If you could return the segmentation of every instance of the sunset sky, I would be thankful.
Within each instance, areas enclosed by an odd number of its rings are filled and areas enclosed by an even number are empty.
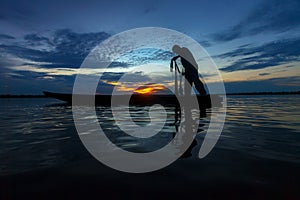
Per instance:
[[[227,92],[288,91],[300,91],[300,0],[255,0],[251,1],[223,0],[176,1],[172,0],[160,1],[156,0],[144,1],[135,0],[123,1],[88,1],[59,1],[55,0],[49,1],[39,0],[35,1],[1,0],[0,8],[0,94],[41,94],[43,90],[58,92],[71,92],[74,80],[80,66],[84,59],[91,50],[102,41],[113,35],[132,28],[149,27],[160,27],[172,29],[186,34],[201,44],[214,61],[223,78]],[[172,83],[157,77],[169,74],[169,61],[174,55],[170,52],[164,52],[157,49],[143,49],[129,54],[113,63],[111,70],[105,73],[94,70],[88,70],[80,73],[92,75],[103,75],[103,80],[98,84],[106,90],[98,92],[106,92],[115,86],[125,91],[130,87],[116,82],[125,73],[129,72],[132,79],[138,84],[143,83],[148,84],[157,81],[162,81],[158,84],[166,85]],[[156,85],[152,90],[159,90],[160,85]],[[203,66],[199,65],[200,71]]]

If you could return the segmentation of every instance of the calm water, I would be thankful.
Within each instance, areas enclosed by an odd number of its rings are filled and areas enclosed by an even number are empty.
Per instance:
[[[73,120],[71,107],[56,100],[48,98],[10,99],[0,99],[0,199],[22,199],[29,196],[38,196],[38,199],[55,199],[60,198],[83,199],[97,196],[105,199],[144,198],[146,194],[148,199],[169,198],[171,193],[178,198],[183,198],[212,199],[222,199],[226,197],[232,199],[300,199],[300,173],[300,95],[272,96],[228,96],[227,116],[224,128],[220,138],[213,150],[204,159],[199,159],[197,155],[207,130],[212,112],[221,112],[217,109],[207,111],[207,116],[200,119],[196,140],[184,156],[165,168],[151,173],[141,174],[129,174],[116,171],[100,163],[91,156],[84,147],[77,134]],[[147,152],[159,149],[171,141],[176,130],[174,122],[174,108],[166,106],[167,120],[162,130],[156,135],[148,139],[139,139],[130,137],[122,132],[116,125],[109,108],[105,107],[96,107],[99,122],[108,137],[121,148],[134,152]],[[148,113],[149,107],[131,107],[130,116],[122,113],[119,123],[130,129],[127,118],[132,117],[137,124],[144,126],[150,122]],[[160,110],[155,110],[157,120],[162,116]]]
[[[39,99],[0,99],[0,175],[8,175],[45,168],[57,167],[89,158],[91,157],[84,148],[79,139],[73,121],[71,107],[53,99],[41,98]],[[275,95],[273,96],[228,96],[228,102],[226,122],[220,139],[212,152],[232,151],[242,154],[246,160],[247,156],[261,160],[273,160],[287,162],[294,164],[300,164],[300,95]],[[174,108],[166,108],[168,116],[167,122],[160,133],[148,140],[134,139],[124,135],[116,125],[111,115],[110,109],[106,107],[97,107],[97,113],[101,125],[114,143],[121,147],[130,151],[141,152],[153,151],[167,144],[172,138],[175,131],[174,120]],[[211,110],[207,111],[207,117],[201,119],[197,137],[198,145],[191,151],[192,156],[177,162],[192,161],[188,165],[196,164],[201,161],[197,157],[197,151],[208,127]],[[139,124],[143,126],[149,123],[148,108],[132,107],[131,117]],[[227,160],[220,154],[219,163],[226,164]],[[124,122],[126,126],[126,118],[131,116],[124,116]],[[213,158],[218,160],[218,155]]]

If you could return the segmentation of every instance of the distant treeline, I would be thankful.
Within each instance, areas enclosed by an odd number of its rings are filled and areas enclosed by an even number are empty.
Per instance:
[[[252,92],[236,93],[228,93],[225,95],[287,95],[300,94],[300,91],[295,91],[291,92]],[[0,95],[0,98],[50,98],[44,95],[12,95],[7,94],[3,95]]]
[[[0,98],[48,98],[44,95],[12,95],[7,94],[3,95],[0,95]]]
[[[225,95],[287,95],[296,94],[300,94],[300,91],[294,91],[292,92],[251,92],[235,93],[228,93]]]

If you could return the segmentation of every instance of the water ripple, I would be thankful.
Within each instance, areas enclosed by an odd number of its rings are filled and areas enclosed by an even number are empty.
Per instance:
[[[80,141],[74,126],[71,107],[64,104],[58,104],[58,101],[49,99],[0,99],[0,157],[1,161],[0,168],[0,174],[11,173],[58,165],[89,156]],[[226,121],[221,137],[215,148],[233,149],[262,158],[300,162],[300,95],[290,95],[284,96],[229,96]],[[120,130],[113,118],[110,108],[104,107],[96,107],[97,119],[91,123],[98,122],[111,141],[120,147],[132,152],[149,152],[160,148],[167,144],[172,139],[175,132],[174,119],[174,107],[166,108],[167,120],[161,132],[147,139],[130,137]],[[128,119],[132,118],[135,123],[141,126],[145,126],[151,122],[148,113],[150,107],[130,107],[130,115],[122,115],[117,123],[129,126]],[[204,137],[208,128],[211,113],[219,111],[207,110],[207,117],[201,119],[197,139],[200,144]],[[96,130],[89,130],[86,134],[90,134]],[[157,114],[159,122],[162,115]],[[219,126],[217,121],[214,125]],[[94,120],[93,116],[89,117]]]

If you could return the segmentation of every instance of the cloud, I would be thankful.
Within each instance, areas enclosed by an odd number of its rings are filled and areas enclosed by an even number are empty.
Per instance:
[[[76,33],[68,29],[64,29],[53,32],[47,35],[37,34],[36,33],[25,35],[21,41],[0,45],[0,51],[3,58],[0,61],[0,67],[7,69],[5,72],[10,78],[18,79],[18,81],[25,80],[31,80],[35,83],[43,81],[48,82],[51,86],[58,79],[65,81],[69,88],[74,81],[75,76],[79,74],[95,76],[101,76],[99,83],[98,92],[103,93],[110,93],[114,87],[123,92],[133,91],[133,89],[144,84],[157,82],[165,84],[169,84],[171,76],[169,72],[169,60],[175,55],[171,52],[154,48],[146,48],[136,49],[123,55],[113,62],[106,68],[84,68],[78,69],[84,59],[90,51],[93,48],[110,35],[104,32],[92,33]],[[116,84],[123,75],[126,75],[121,83]],[[161,66],[161,61],[167,61],[165,65]],[[168,78],[165,77],[165,72],[168,72]],[[151,64],[153,63],[159,63],[160,65]],[[23,75],[22,77],[17,75]]]
[[[211,47],[212,45],[212,43],[207,40],[202,40],[198,42],[201,44],[199,45],[202,45],[204,47]]]
[[[270,73],[259,73],[260,76],[265,76],[270,75]]]
[[[24,36],[24,39],[28,42],[28,46],[32,46],[47,45],[54,46],[54,45],[50,40],[49,38],[42,36],[41,36],[37,34],[28,34]]]
[[[110,74],[114,76],[120,74],[117,72],[122,70],[122,74],[121,72],[120,75],[131,70],[125,70],[122,68],[97,68],[99,69],[93,68],[79,68],[81,69],[75,68],[47,68],[38,66],[38,65],[31,64],[29,65],[24,65],[12,66],[8,68],[16,72],[28,72],[39,73],[43,75],[54,76],[74,76],[78,74],[85,75],[99,76],[104,74],[104,79],[108,77],[107,74]]]
[[[121,67],[126,68],[130,66],[128,63],[124,62],[121,62],[115,61],[111,63],[108,67],[109,68]]]
[[[110,35],[104,32],[88,33],[76,33],[68,29],[62,29],[56,31],[48,36],[34,33],[25,35],[24,37],[24,41],[4,44],[0,44],[0,52],[4,54],[9,54],[18,58],[29,61],[22,63],[17,63],[14,65],[28,65],[33,62],[45,63],[47,64],[40,64],[39,67],[50,68],[79,68],[85,58],[95,46],[96,46],[101,42],[109,37]],[[109,68],[120,67],[126,68],[143,64],[162,61],[169,60],[174,56],[173,53],[159,49],[153,49],[150,48],[146,49],[137,49],[122,56],[110,64]]]
[[[15,37],[5,34],[0,34],[0,39],[15,39]]]
[[[153,90],[150,91],[155,92],[157,92],[162,90],[162,88],[157,86],[160,84],[156,84],[150,83],[153,79],[147,75],[140,71],[128,73],[120,72],[104,72],[101,77],[100,81],[98,85],[97,92],[103,94],[111,94],[114,88],[117,92],[125,93],[132,92],[139,88],[140,93],[146,92],[142,90],[151,86],[152,86]],[[119,79],[123,77],[122,82],[121,80]],[[124,78],[123,76],[127,76]]]
[[[96,76],[100,77],[97,92],[104,94],[110,94],[113,90],[115,86],[118,91],[127,92],[132,91],[139,86],[151,81],[153,80],[147,75],[140,71],[130,72],[126,73],[126,78],[121,82],[118,80],[125,75],[125,72],[117,72],[121,70],[119,69],[115,70],[115,68],[109,69],[96,69],[92,68],[88,69],[60,68],[43,68],[38,66],[30,65],[25,65],[23,66],[14,66],[10,68],[14,71],[12,72],[7,72],[5,78],[7,79],[8,77],[12,80],[16,82],[32,80],[35,83],[41,83],[41,81],[46,81],[51,86],[55,85],[56,90],[60,91],[62,90],[57,88],[58,83],[64,85],[68,86],[67,91],[71,91],[70,89],[73,84],[76,75],[80,74],[83,75]],[[44,88],[49,88],[45,87],[45,83],[43,83]]]
[[[165,87],[162,88],[162,84],[158,84],[150,83],[151,79],[152,80],[149,76],[144,74],[141,72],[132,72],[134,73],[130,73],[126,74],[126,76],[125,80],[119,81],[119,79],[126,73],[104,73],[101,78],[100,83],[98,86],[97,91],[100,93],[107,93],[111,94],[114,88],[117,92],[126,93],[135,91],[139,93],[153,92],[157,93],[159,91],[165,91]]]
[[[157,63],[163,61],[169,61],[174,55],[173,53],[169,51],[165,51],[161,49],[149,48],[143,48],[139,49],[136,49],[129,52],[117,59],[116,62],[126,63],[127,65],[127,67],[132,66],[142,65],[152,63]]]
[[[87,33],[76,33],[68,29],[63,29],[61,30],[57,30],[54,35],[53,42],[56,47],[57,52],[60,53],[71,55],[87,55],[90,51],[93,48],[98,44],[109,37],[110,36],[109,34],[105,32]]]
[[[260,46],[254,47],[247,46],[222,54],[216,57],[223,59],[229,59],[233,58],[238,59],[234,63],[221,69],[222,71],[229,72],[241,70],[249,70],[260,69],[272,66],[276,66],[278,65],[296,61],[300,61],[300,36],[299,38],[295,38],[280,40],[264,44]]]
[[[34,34],[29,34],[24,36],[24,41],[22,42],[10,44],[0,44],[0,52],[4,54],[9,54],[22,59],[28,60],[34,62],[43,62],[48,64],[46,65],[39,65],[48,68],[66,67],[64,68],[78,68],[91,49],[105,39],[110,35],[104,32],[88,33],[76,33],[70,30],[66,29],[54,31],[54,34],[48,37],[42,35]],[[29,64],[27,63],[23,63],[24,65]]]
[[[289,0],[285,1],[277,0],[270,0],[268,1],[256,6],[254,10],[244,19],[236,25],[220,33],[213,34],[212,37],[215,41],[220,42],[224,42],[229,41],[246,36],[250,36],[255,35],[262,33],[266,33],[271,32],[276,33],[285,32],[294,29],[299,28],[300,24],[300,1],[296,0]]]

